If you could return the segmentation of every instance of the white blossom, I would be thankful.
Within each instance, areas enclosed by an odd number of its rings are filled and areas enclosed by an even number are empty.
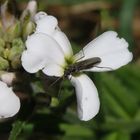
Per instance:
[[[0,81],[0,118],[6,118],[14,116],[19,110],[20,108],[20,101],[18,97],[16,96],[11,87],[8,87],[5,82]]]
[[[77,75],[73,74],[69,75],[69,79],[76,90],[78,115],[80,119],[86,121],[91,119],[98,113],[100,104],[97,90],[94,84],[89,77],[82,72],[83,71],[94,71],[98,72],[103,71],[109,71],[117,69],[124,65],[128,64],[132,59],[132,53],[128,49],[128,44],[122,37],[121,39],[118,37],[116,32],[112,31],[108,31],[104,33],[92,41],[88,44],[78,53],[74,55],[69,41],[65,34],[60,30],[58,26],[58,22],[56,18],[47,14],[43,12],[39,12],[35,17],[36,27],[36,32],[27,38],[26,45],[27,49],[23,52],[21,60],[22,60],[22,64],[25,70],[30,73],[34,73],[40,70],[42,70],[46,75],[59,77],[63,77],[66,70],[69,66],[87,59],[97,57],[101,59],[101,62],[90,68],[83,70]]]

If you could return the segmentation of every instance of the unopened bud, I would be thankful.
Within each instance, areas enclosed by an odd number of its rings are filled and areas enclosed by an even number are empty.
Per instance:
[[[37,9],[37,4],[36,0],[30,0],[28,4],[26,9],[29,10],[31,17],[34,17],[35,13],[36,15]]]
[[[14,25],[10,26],[7,30],[7,40],[11,42],[13,39],[19,37],[21,33],[21,26],[19,21],[17,21]]]
[[[35,24],[31,21],[29,21],[25,23],[23,27],[23,37],[26,38],[28,37],[29,34],[30,36],[31,32],[32,34],[35,29]]]
[[[11,65],[13,69],[16,69],[20,67],[21,65],[21,63],[20,56],[16,56],[18,57],[13,58],[11,62]]]
[[[0,47],[4,48],[5,46],[5,41],[4,40],[0,38]]]
[[[5,41],[4,40],[0,38],[0,55],[2,55],[4,51],[5,43]]]
[[[16,79],[16,77],[15,73],[11,72],[6,72],[2,74],[0,78],[1,78],[2,81],[6,83],[6,84],[10,86],[11,84],[12,86],[12,82]]]
[[[16,8],[12,8],[15,6],[13,1],[11,2],[12,1],[8,1],[6,0],[1,6],[0,8],[1,18],[2,23],[3,27],[4,31],[5,30],[14,24],[16,20],[15,16],[12,14],[14,11],[13,10],[17,9]],[[12,10],[12,12],[10,11]]]
[[[20,58],[23,51],[25,47],[21,39],[14,39],[12,43],[12,47],[9,51],[8,59],[11,61],[11,64],[14,69],[18,68],[20,66],[21,62]]]
[[[51,105],[49,106],[53,107],[57,107],[59,104],[58,98],[52,97],[51,101]]]
[[[23,12],[21,16],[21,20],[24,21],[26,18],[27,17],[31,19],[33,18],[37,11],[37,4],[36,0],[30,0],[28,3],[26,8]]]
[[[9,66],[9,62],[5,59],[1,57],[0,58],[0,70],[4,70],[8,68]]]
[[[18,39],[14,39],[12,43],[12,47],[9,51],[8,58],[11,62],[14,58],[15,60],[15,57],[21,56],[22,53],[25,47],[22,40],[19,38]]]
[[[10,50],[7,48],[6,48],[3,53],[2,55],[6,60],[9,56]]]

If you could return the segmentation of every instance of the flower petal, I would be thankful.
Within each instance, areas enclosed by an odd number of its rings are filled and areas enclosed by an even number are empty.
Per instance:
[[[69,58],[70,57],[73,55],[73,52],[69,41],[66,35],[60,30],[58,26],[58,22],[56,18],[52,16],[50,16],[43,12],[38,12],[40,13],[37,13],[35,17],[35,21],[37,25],[36,29],[36,33],[42,33],[46,34],[50,36],[57,41],[57,42],[61,47],[63,51],[65,56]]]
[[[98,96],[98,93],[96,88],[92,81],[87,75],[83,74],[80,75],[75,77],[73,75],[71,79],[72,84],[76,89],[77,103],[78,115],[81,120],[87,121],[91,119],[98,113],[100,104]]]
[[[124,65],[128,63],[132,60],[132,53],[129,52],[128,47],[128,43],[122,38],[117,37],[117,33],[113,31],[109,31],[104,33],[92,41],[83,48],[84,56],[83,58],[79,58],[79,62],[80,61],[90,58],[97,57],[101,58],[101,63],[100,63],[95,66],[90,69],[84,71],[108,71],[117,69]],[[82,51],[79,52],[79,53],[75,55],[75,56],[77,60],[81,53],[82,55]]]
[[[37,23],[38,20],[40,20],[47,15],[45,12],[41,11],[37,13],[34,17],[34,21]]]
[[[27,38],[26,44],[27,50],[24,51],[21,58],[23,67],[29,72],[33,73],[38,71],[39,70],[44,68],[48,64],[52,63],[53,64],[57,64],[61,66],[65,65],[65,57],[61,48],[57,42],[54,39],[47,35],[40,33],[36,33],[38,34],[34,34]]]
[[[24,51],[22,54],[21,61],[22,59],[22,65],[27,72],[31,73],[35,73],[45,67],[46,63],[44,59],[37,54],[33,53],[29,51]]]
[[[55,64],[48,64],[43,70],[42,69],[43,73],[49,76],[51,76],[62,77],[64,73],[64,69],[59,65]]]
[[[61,47],[64,53],[65,57],[69,59],[73,54],[73,53],[70,42],[69,41],[67,37],[64,33],[60,31],[56,31],[53,37],[54,37],[54,38],[58,43]]]
[[[57,27],[58,23],[57,19],[53,16],[50,16],[48,15],[44,12],[39,12],[35,15],[34,19],[37,25],[36,28],[36,33],[44,33],[48,35],[54,34],[52,33],[54,32],[56,27]]]
[[[0,81],[0,118],[6,118],[14,116],[19,110],[20,108],[20,102],[19,98],[15,95],[11,88],[8,87],[4,82]]]

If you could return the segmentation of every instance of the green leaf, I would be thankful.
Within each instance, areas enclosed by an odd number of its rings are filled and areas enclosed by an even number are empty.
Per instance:
[[[102,82],[103,88],[103,93],[102,97],[103,95],[106,101],[107,99],[106,103],[108,104],[108,108],[109,108],[116,114],[117,114],[125,119],[129,119],[133,116],[134,116],[138,108],[139,108],[137,103],[131,92],[129,92],[125,86],[119,79],[119,77],[114,77],[113,75],[109,74],[102,74],[102,78],[103,84]],[[108,103],[109,102],[111,103]]]
[[[125,120],[130,120],[130,116],[129,115],[125,110],[120,104],[110,93],[106,88],[102,88],[102,91],[104,95],[104,97],[102,97],[103,102],[102,100],[103,106],[105,106],[105,110],[104,108],[105,112],[106,110],[105,115],[109,114],[108,113],[116,116],[117,117],[121,118]]]
[[[12,132],[11,130],[9,138],[8,140],[17,140],[18,135],[20,134],[25,123],[26,122],[17,121],[13,124],[12,128]]]
[[[61,130],[63,130],[66,134],[68,136],[78,136],[89,137],[93,137],[93,133],[91,129],[90,131],[90,129],[85,127],[81,125],[76,125],[72,124],[74,125],[68,124],[61,124],[60,126]]]
[[[106,135],[102,140],[131,140],[130,134],[125,132],[113,132],[111,133]]]
[[[120,19],[120,32],[122,36],[126,38],[128,42],[132,45],[133,41],[132,32],[132,26],[133,16],[136,5],[138,1],[139,0],[128,0],[130,1],[126,0],[123,0],[122,9],[121,8]]]
[[[123,130],[121,131],[126,131],[128,133],[133,133],[138,130],[140,129],[140,121],[134,121],[136,120],[128,121],[121,120],[118,118],[114,119],[113,117],[113,119],[107,118],[108,120],[106,122],[102,123],[100,129],[101,127],[100,132],[101,130],[106,131],[111,131],[116,130],[114,131],[118,130],[117,131]]]
[[[136,64],[132,64],[134,65],[128,65],[128,66],[117,71],[115,73],[116,76],[119,77],[122,82],[125,83],[126,87],[127,85],[127,89],[131,92],[128,93],[131,93],[133,97],[136,100],[140,102],[140,93],[139,95],[140,88],[139,84],[140,78],[140,66]]]
[[[96,0],[85,0],[87,1],[83,0],[74,0],[76,1],[68,0],[48,0],[48,4],[66,4],[70,5],[75,4],[79,4],[88,2],[93,1],[98,1]]]

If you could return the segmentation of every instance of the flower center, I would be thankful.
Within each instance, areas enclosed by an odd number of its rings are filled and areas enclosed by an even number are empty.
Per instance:
[[[64,78],[68,78],[70,75],[77,75],[79,72],[79,70],[76,64],[76,59],[75,61],[74,57],[72,57],[68,59],[65,59],[66,63],[64,67]]]
[[[64,68],[65,69],[66,69],[71,65],[75,63],[75,61],[73,57],[69,57],[71,58],[65,58],[65,63],[66,61]]]

